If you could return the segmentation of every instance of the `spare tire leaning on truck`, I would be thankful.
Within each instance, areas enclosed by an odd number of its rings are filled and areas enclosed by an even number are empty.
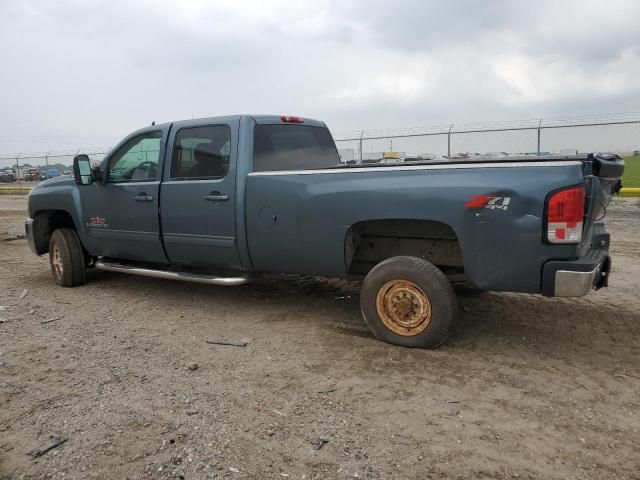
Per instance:
[[[408,256],[396,256],[383,261],[372,268],[365,278],[361,290],[360,301],[362,314],[371,331],[380,340],[405,347],[436,348],[443,344],[453,332],[457,311],[457,301],[452,285],[443,272],[431,263],[421,258]]]

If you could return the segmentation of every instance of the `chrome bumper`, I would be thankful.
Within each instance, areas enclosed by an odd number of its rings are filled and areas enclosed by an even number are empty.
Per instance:
[[[611,267],[611,261],[609,254],[610,237],[602,224],[597,224],[594,228],[594,233],[589,245],[589,249],[579,258],[574,260],[551,260],[543,265],[541,293],[546,296],[574,297],[583,296],[593,290],[597,290],[608,285],[609,274]]]
[[[602,276],[606,276],[607,272],[601,271],[603,265],[598,265],[594,270],[586,272],[563,270],[555,271],[554,296],[569,297],[579,297],[588,294],[592,289],[596,288],[596,277]]]
[[[34,254],[39,255],[35,244],[35,240],[34,236],[33,227],[34,220],[30,218],[25,221],[25,232],[29,247]]]

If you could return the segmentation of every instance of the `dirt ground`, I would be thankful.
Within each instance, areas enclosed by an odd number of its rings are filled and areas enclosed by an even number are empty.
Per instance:
[[[460,317],[456,335],[437,351],[410,350],[388,345],[372,339],[360,317],[357,290],[344,282],[292,277],[262,278],[247,286],[231,288],[204,286],[104,272],[93,273],[87,286],[71,290],[54,286],[47,258],[32,256],[24,239],[13,239],[22,232],[26,197],[0,197],[0,478],[252,478],[333,479],[424,478],[640,479],[640,204],[638,199],[618,199],[609,208],[608,227],[613,236],[614,267],[609,288],[580,299],[549,299],[532,295],[500,294],[460,297]],[[29,454],[60,436],[68,441],[36,459]],[[210,345],[205,340],[249,341],[246,347]]]

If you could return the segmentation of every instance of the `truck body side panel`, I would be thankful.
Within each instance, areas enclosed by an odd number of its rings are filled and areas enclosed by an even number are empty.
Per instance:
[[[584,182],[581,163],[576,161],[459,165],[414,166],[287,172],[257,172],[248,174],[246,191],[246,220],[249,249],[255,270],[261,272],[286,272],[330,276],[344,276],[348,274],[345,258],[345,236],[352,225],[362,221],[392,219],[437,221],[450,226],[458,237],[467,279],[482,289],[527,292],[540,292],[542,264],[551,258],[572,258],[576,256],[577,245],[548,245],[543,242],[543,218],[545,197],[552,190]],[[464,207],[479,194],[502,199],[495,202],[494,207]]]

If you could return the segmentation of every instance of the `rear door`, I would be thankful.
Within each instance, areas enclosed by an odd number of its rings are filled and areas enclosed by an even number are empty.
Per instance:
[[[164,125],[133,134],[122,142],[106,160],[107,179],[103,186],[95,183],[80,188],[83,222],[93,254],[127,260],[136,260],[159,263],[165,263],[166,259],[160,238],[158,212],[158,198],[161,168],[164,155],[164,146],[170,125]]]
[[[233,120],[219,123],[203,123],[191,122],[183,123],[172,130],[170,137],[172,148],[170,161],[164,175],[160,198],[162,234],[166,253],[171,263],[202,267],[221,267],[240,268],[236,236],[235,219],[236,200],[235,196],[237,144],[239,121]]]

